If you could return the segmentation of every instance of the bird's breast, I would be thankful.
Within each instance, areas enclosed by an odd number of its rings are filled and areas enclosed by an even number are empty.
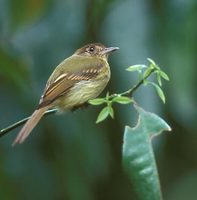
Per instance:
[[[85,80],[78,82],[71,88],[67,94],[59,99],[58,98],[58,102],[56,102],[57,107],[61,110],[65,110],[72,109],[72,108],[83,104],[89,100],[92,99],[96,98],[104,89],[106,86],[110,78],[110,69],[108,65],[107,66],[103,68],[99,74],[94,78],[89,80]]]

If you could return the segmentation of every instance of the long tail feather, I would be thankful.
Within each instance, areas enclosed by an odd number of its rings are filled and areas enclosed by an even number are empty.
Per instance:
[[[44,114],[47,109],[48,111],[48,107],[44,107],[39,109],[34,111],[34,112],[31,116],[31,117],[26,123],[18,134],[12,145],[13,146],[17,144],[21,144],[29,135],[33,129],[37,124]]]

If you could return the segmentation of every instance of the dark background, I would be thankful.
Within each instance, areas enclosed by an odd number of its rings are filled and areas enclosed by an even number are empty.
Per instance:
[[[135,98],[139,105],[149,111],[156,113],[167,121],[172,128],[172,132],[163,134],[154,139],[154,147],[163,194],[165,200],[197,200],[197,106],[196,102],[197,44],[197,4],[195,0],[148,0],[47,0],[0,0],[0,129],[31,114],[36,107],[47,80],[54,68],[60,61],[69,56],[78,48],[89,42],[101,42],[108,46],[117,46],[121,49],[112,55],[109,60],[112,72],[112,78],[103,96],[109,91],[113,93],[123,92],[135,83],[137,74],[130,74],[124,70],[129,66],[135,64],[147,64],[147,57],[154,59],[169,76],[171,80],[163,85],[167,100],[164,106],[157,96],[153,88],[147,87],[142,88],[135,94]],[[125,125],[135,126],[136,120],[136,111],[129,106],[115,106],[115,120],[109,119],[96,126],[95,121],[101,107],[90,107],[86,110],[81,110],[59,116],[55,115],[44,118],[24,144],[12,149],[11,144],[19,129],[13,131],[0,139],[0,200],[33,200],[37,199],[60,200],[66,199],[73,200],[123,200],[135,199],[128,181],[121,170],[121,152],[122,138]]]

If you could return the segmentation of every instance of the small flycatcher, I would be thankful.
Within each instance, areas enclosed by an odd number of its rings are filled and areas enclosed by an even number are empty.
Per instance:
[[[42,96],[41,97],[38,107],[33,113],[30,118],[23,127],[17,136],[13,144],[13,145],[22,143],[28,136],[47,110],[53,108],[57,108],[61,111],[67,110],[71,110],[80,106],[87,102],[88,100],[96,98],[103,90],[107,84],[110,78],[110,68],[108,62],[108,57],[109,53],[119,49],[118,47],[106,47],[102,44],[98,43],[92,43],[94,44],[89,44],[79,49],[71,56],[66,59],[57,66],[52,74],[49,78]]]

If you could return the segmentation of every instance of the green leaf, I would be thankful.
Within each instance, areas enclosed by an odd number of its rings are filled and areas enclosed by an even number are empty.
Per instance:
[[[125,70],[132,72],[136,71],[140,71],[144,68],[148,68],[147,67],[146,65],[134,65],[129,67]]]
[[[150,68],[151,68],[155,69],[160,70],[160,67],[155,63],[156,62],[149,58],[146,59],[150,62]]]
[[[107,102],[109,99],[109,92],[107,92],[106,97]]]
[[[92,105],[100,105],[107,102],[106,101],[104,98],[97,98],[95,99],[89,100],[88,102]]]
[[[146,79],[144,79],[143,83],[146,87],[149,83],[150,82]]]
[[[112,117],[110,118],[114,118],[114,111],[112,106],[110,105],[108,105],[109,115]]]
[[[162,86],[162,80],[161,82],[160,72],[158,71],[156,71],[156,75],[159,86]]]
[[[154,67],[158,68],[157,63],[156,65],[155,61],[150,58],[147,58],[147,59]]]
[[[160,70],[159,73],[162,78],[168,81],[170,80],[167,74],[164,72]]]
[[[153,136],[159,135],[162,131],[170,131],[171,129],[167,123],[162,119],[156,115],[152,113],[144,111],[141,107],[135,106],[135,107],[139,114],[138,124],[133,128],[126,126],[125,128],[123,144],[123,168],[134,188],[138,200],[161,200],[162,198],[158,174],[154,156],[152,147],[150,142]]]
[[[147,78],[150,74],[152,70],[153,72],[153,68],[149,67],[145,70],[145,71],[143,75],[143,78]]]
[[[100,123],[100,122],[105,120],[109,115],[110,113],[109,114],[109,110],[108,106],[106,107],[104,107],[99,114],[97,118],[96,123]]]
[[[113,98],[112,102],[114,102],[122,104],[128,104],[132,102],[132,99],[128,97],[122,96],[118,96],[114,98]]]
[[[165,96],[163,90],[156,84],[152,82],[148,82],[155,87],[158,95],[163,102],[164,104],[165,102]]]

